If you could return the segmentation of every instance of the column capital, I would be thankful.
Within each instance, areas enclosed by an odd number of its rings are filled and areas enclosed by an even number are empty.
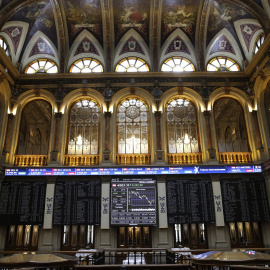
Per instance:
[[[104,114],[106,118],[110,118],[112,113],[110,112],[105,112]]]
[[[8,116],[8,120],[12,120],[14,117],[15,116],[11,113],[9,113]]]
[[[211,111],[207,111],[209,110],[205,111],[204,110],[203,114],[205,117],[209,117],[211,115]]]
[[[56,112],[58,113],[54,113],[55,118],[60,119],[61,119],[61,118],[63,114],[60,112]]]
[[[155,117],[161,117],[161,111],[155,111],[154,113]]]

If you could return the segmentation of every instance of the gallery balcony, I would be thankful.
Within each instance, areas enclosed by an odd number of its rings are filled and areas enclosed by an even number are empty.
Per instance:
[[[252,153],[250,152],[219,152],[218,156],[219,158],[219,163],[225,164],[240,163],[252,163]]]
[[[15,155],[14,166],[47,166],[48,156],[49,155]]]
[[[116,158],[117,165],[146,165],[151,163],[151,155],[149,154],[118,154],[117,153]]]
[[[197,164],[202,163],[202,153],[177,153],[173,154],[169,153],[171,154],[167,154],[168,159],[168,163],[171,164]]]
[[[65,155],[65,165],[68,166],[94,166],[99,165],[99,155]]]

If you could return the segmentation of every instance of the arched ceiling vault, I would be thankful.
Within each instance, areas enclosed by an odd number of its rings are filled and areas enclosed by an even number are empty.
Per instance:
[[[160,71],[159,59],[162,54],[186,56],[190,53],[187,47],[193,47],[196,60],[195,66],[197,71],[205,71],[207,49],[217,38],[224,28],[231,33],[230,37],[225,37],[226,41],[232,47],[237,46],[242,55],[235,55],[235,61],[242,65],[241,61],[248,59],[247,51],[251,51],[251,43],[252,37],[263,31],[267,37],[270,29],[270,16],[264,8],[267,4],[270,11],[270,0],[264,0],[120,0],[84,0],[80,1],[68,0],[0,0],[0,36],[9,37],[8,43],[13,46],[16,57],[15,65],[19,64],[24,68],[27,61],[39,57],[50,58],[57,61],[60,73],[67,73],[69,69],[68,64],[73,58],[77,59],[80,55],[85,58],[88,52],[94,59],[96,51],[102,51],[104,72],[113,72],[115,59],[119,59],[124,55],[135,55],[144,59],[151,59],[151,71]],[[37,43],[44,42],[47,51],[37,50],[31,50],[29,41],[39,30],[43,35]],[[12,32],[17,25],[21,32],[26,31],[16,41]],[[131,36],[126,41],[122,39],[133,28],[141,39]],[[175,36],[173,40],[168,40],[176,29],[180,29],[182,34]],[[76,39],[85,30],[89,31],[89,36],[82,36],[80,42]],[[138,50],[128,47],[131,40],[135,40]],[[116,49],[120,44],[124,48],[119,55],[115,55]],[[233,51],[230,47],[231,54],[228,54],[228,50],[221,50],[221,55],[231,55]],[[78,48],[73,55],[70,55],[72,45]],[[243,27],[251,28],[254,33],[244,32]],[[243,21],[242,25],[237,31],[236,22]],[[177,42],[181,47],[173,48],[173,42]],[[143,50],[145,43],[148,51]],[[244,37],[239,37],[242,30]],[[22,28],[25,24],[29,28]],[[51,53],[56,49],[58,53]]]

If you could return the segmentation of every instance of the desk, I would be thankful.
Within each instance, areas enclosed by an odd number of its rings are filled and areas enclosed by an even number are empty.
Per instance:
[[[192,253],[189,250],[191,249],[187,247],[182,247],[184,248],[171,248],[171,250],[175,255],[175,263],[180,264],[190,264],[191,262],[191,257]]]
[[[123,260],[123,265],[134,264],[146,264],[144,256],[144,254],[140,253],[136,254],[136,257],[135,255],[134,253],[129,253],[127,256],[126,260]],[[136,262],[135,259],[135,257],[136,258]]]
[[[83,266],[84,265],[88,263],[89,264],[93,264],[93,252],[97,252],[99,250],[93,249],[79,249],[77,253],[74,255],[79,258],[80,258],[80,262]]]

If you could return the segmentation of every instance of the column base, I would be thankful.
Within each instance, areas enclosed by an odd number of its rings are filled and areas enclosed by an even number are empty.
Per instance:
[[[8,161],[10,155],[9,152],[4,151],[2,152],[1,161],[1,165],[5,165],[9,162]]]
[[[59,153],[58,151],[51,151],[50,154],[50,160],[48,164],[49,165],[54,165],[52,166],[58,165],[58,161]]]
[[[216,150],[212,148],[210,148],[207,150],[208,154],[208,159],[209,163],[213,164],[217,164],[218,162],[217,157]]]
[[[165,165],[164,155],[164,151],[162,150],[156,150],[156,164]]]
[[[111,163],[111,151],[109,150],[104,150],[103,153],[103,158],[102,165],[110,165]]]

